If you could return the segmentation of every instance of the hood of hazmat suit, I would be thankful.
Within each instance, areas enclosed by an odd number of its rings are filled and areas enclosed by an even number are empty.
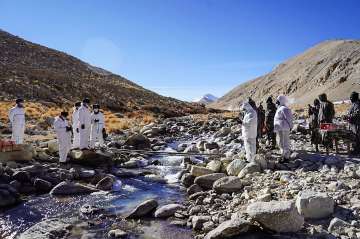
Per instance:
[[[244,112],[244,116],[242,122],[242,136],[244,139],[247,138],[256,138],[257,136],[257,114],[255,110],[253,108],[248,102],[244,102],[241,107],[241,108]]]
[[[279,105],[275,114],[274,121],[274,130],[275,132],[282,131],[286,130],[289,131],[293,128],[293,117],[291,109],[287,106],[288,101],[286,96],[281,95],[277,97],[277,101],[279,102]]]

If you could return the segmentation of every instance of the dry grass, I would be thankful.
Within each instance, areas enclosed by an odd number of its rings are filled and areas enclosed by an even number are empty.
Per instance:
[[[115,132],[117,131],[145,125],[155,121],[155,116],[148,112],[143,111],[139,112],[132,112],[122,116],[118,116],[112,112],[104,109],[105,122],[107,131],[111,132]],[[31,122],[31,125],[38,124],[42,124],[47,118],[52,117],[58,116],[63,108],[58,107],[51,104],[42,103],[34,102],[26,102],[25,107],[27,120]],[[8,111],[15,104],[12,102],[8,102],[2,101],[0,104],[0,121],[4,123],[8,123]],[[64,108],[71,113],[73,107],[69,106]]]

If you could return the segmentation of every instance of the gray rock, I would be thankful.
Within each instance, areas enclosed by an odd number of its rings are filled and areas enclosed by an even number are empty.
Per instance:
[[[188,173],[185,173],[181,178],[181,183],[186,187],[190,187],[194,182],[195,177],[192,175]]]
[[[60,237],[54,237],[53,232],[64,230],[70,226],[68,220],[62,219],[57,219],[53,218],[55,219],[47,219],[36,224],[31,227],[24,232],[19,236],[19,239],[35,239],[33,238],[39,239],[58,238]]]
[[[114,181],[114,178],[109,176],[102,178],[96,185],[96,188],[100,190],[108,191],[112,190],[113,185]]]
[[[111,153],[107,152],[103,152],[99,150],[95,151],[91,150],[72,150],[69,155],[72,163],[93,167],[97,167],[102,164],[106,164],[110,163],[113,156]]]
[[[217,160],[213,160],[209,162],[206,167],[207,168],[213,171],[214,172],[220,172],[221,168],[221,161]]]
[[[243,183],[241,179],[239,177],[233,176],[226,176],[228,177],[224,177],[217,180],[213,183],[213,189],[218,193],[228,193],[237,192],[241,191],[243,187]]]
[[[151,146],[150,140],[145,136],[141,134],[134,134],[128,138],[124,144],[128,146],[134,147],[133,148],[138,150],[149,149]]]
[[[257,202],[250,204],[247,208],[247,212],[252,219],[259,222],[263,226],[268,229],[277,232],[295,232],[299,231],[302,227],[304,223],[304,219],[298,212],[296,208],[294,203],[290,201],[272,201],[270,202]]]
[[[246,165],[240,172],[238,176],[240,178],[244,178],[246,175],[261,171],[261,169],[259,165],[255,163],[250,163]]]
[[[350,226],[350,224],[343,220],[338,218],[333,218],[330,222],[328,229],[329,232],[339,235],[344,233],[346,227]]]
[[[148,200],[147,200],[138,205],[138,206],[126,217],[130,219],[135,218],[140,218],[146,216],[147,216],[151,213],[157,208],[158,204],[156,200],[152,199]]]
[[[42,179],[38,178],[34,180],[34,186],[38,192],[49,192],[52,188],[52,183]]]
[[[331,215],[334,211],[334,200],[325,193],[321,193],[312,191],[303,191],[298,194],[296,201],[296,206],[298,210],[298,212],[306,218],[318,219],[327,217]]]
[[[128,235],[128,233],[119,229],[113,229],[115,230],[110,230],[108,233],[108,237],[111,238],[126,238]]]
[[[247,163],[243,160],[239,159],[234,159],[234,160],[230,162],[226,168],[227,174],[230,176],[238,176],[238,175],[242,169],[246,166]]]
[[[183,206],[179,204],[169,204],[167,205],[162,206],[155,211],[155,217],[158,218],[167,218],[173,216],[177,210],[184,209],[184,206]]]
[[[192,219],[192,226],[194,230],[202,230],[203,226],[203,224],[209,221],[211,221],[211,217],[209,216],[194,216]]]
[[[16,171],[12,176],[13,179],[23,183],[27,183],[30,182],[30,176],[29,172],[25,171]]]
[[[195,184],[191,185],[187,190],[187,194],[190,195],[200,192],[204,191],[203,190],[199,185]]]
[[[235,218],[230,220],[229,220],[222,223],[217,227],[206,235],[204,239],[215,239],[232,238],[232,237],[240,235],[247,232],[251,226],[250,222],[246,220],[243,218]]]
[[[190,174],[194,176],[195,177],[206,175],[214,173],[215,172],[207,168],[199,166],[191,166]]]
[[[8,207],[14,205],[20,201],[20,196],[15,188],[7,184],[0,184],[0,208],[4,207]]]
[[[65,181],[60,183],[53,188],[50,193],[52,195],[69,195],[84,194],[88,194],[99,191],[99,190],[93,187],[85,185],[78,183],[74,183]]]
[[[226,174],[222,173],[213,173],[211,174],[205,175],[197,177],[196,177],[194,182],[198,185],[204,189],[210,189],[213,187],[213,183],[217,180],[221,178],[226,177]]]

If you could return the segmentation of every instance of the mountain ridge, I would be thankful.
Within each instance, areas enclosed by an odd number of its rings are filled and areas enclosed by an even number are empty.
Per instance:
[[[28,100],[52,102],[59,105],[70,104],[85,97],[90,97],[92,102],[96,102],[111,110],[125,112],[139,110],[145,110],[157,113],[165,113],[169,115],[183,115],[189,113],[195,113],[204,111],[204,109],[198,105],[163,96],[146,89],[139,85],[119,75],[114,74],[97,66],[93,66],[79,59],[64,52],[58,51],[39,44],[28,41],[0,29],[0,89],[2,92],[0,96],[0,100],[10,100],[18,97],[22,97]]]
[[[209,105],[209,107],[232,110],[238,108],[239,103],[248,97],[252,97],[257,103],[265,101],[267,97],[271,96],[275,97],[280,94],[284,94],[288,96],[294,104],[303,105],[310,103],[321,93],[327,93],[330,100],[343,100],[348,98],[351,91],[355,90],[360,91],[360,40],[327,40],[316,45],[276,66],[272,71],[264,75],[243,83],[239,85],[220,98],[217,102]]]

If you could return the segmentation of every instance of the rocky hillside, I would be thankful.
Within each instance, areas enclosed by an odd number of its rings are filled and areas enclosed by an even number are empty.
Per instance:
[[[277,66],[274,70],[267,74],[247,82],[238,86],[222,97],[216,103],[209,105],[212,107],[226,109],[233,109],[237,107],[240,102],[250,96],[258,102],[262,101],[269,96],[276,96],[280,94],[285,94],[291,97],[292,103],[299,105],[310,103],[321,93],[327,93],[330,99],[336,101],[346,99],[349,97],[350,92],[355,90],[360,91],[360,41],[352,40],[335,40],[331,41],[326,41],[317,45]]]
[[[30,42],[0,30],[0,100],[9,100],[18,97],[23,97],[29,100],[51,102],[60,105],[71,103],[87,96],[112,110],[123,112],[137,110],[145,110],[168,115],[178,115],[202,111],[205,109],[195,104],[186,103],[172,98],[164,97],[145,89],[138,85],[120,76],[99,68],[90,65],[80,60],[65,53],[58,51],[36,44]]]

